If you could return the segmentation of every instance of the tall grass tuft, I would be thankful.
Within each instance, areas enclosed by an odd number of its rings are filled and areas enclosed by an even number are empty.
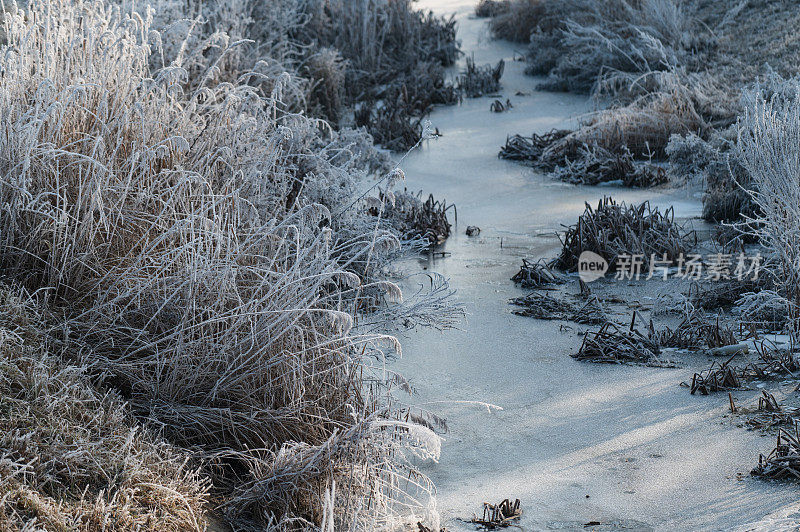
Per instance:
[[[205,529],[209,485],[190,453],[168,444],[134,421],[118,393],[98,391],[88,380],[85,368],[67,364],[50,352],[42,316],[30,297],[22,291],[3,286],[0,290],[0,465],[0,528],[7,531],[36,530],[76,530],[97,531],[109,529],[144,530],[197,531]]]
[[[736,151],[754,186],[749,192],[758,208],[758,212],[746,218],[748,225],[755,228],[762,243],[769,248],[777,262],[773,273],[782,294],[791,303],[796,319],[796,311],[800,298],[800,211],[800,176],[797,171],[800,160],[800,82],[795,79],[777,83],[774,79],[766,85],[757,85],[745,94],[745,112],[738,121]]]
[[[192,450],[213,482],[211,496],[228,521],[242,528],[320,526],[324,521],[345,529],[398,525],[406,518],[436,521],[430,482],[408,465],[407,454],[436,459],[439,439],[428,428],[404,421],[390,396],[380,360],[400,345],[391,336],[355,332],[367,298],[399,299],[397,286],[376,279],[386,252],[398,248],[398,239],[351,203],[355,183],[371,163],[357,148],[364,136],[332,132],[326,123],[308,119],[283,101],[295,85],[289,72],[256,71],[231,77],[220,66],[237,52],[236,43],[218,33],[212,64],[204,65],[206,42],[189,33],[172,57],[165,36],[153,28],[153,11],[141,13],[97,0],[40,0],[6,17],[8,45],[2,48],[0,94],[0,267],[6,276],[47,298],[54,339],[72,361],[86,365],[103,386],[119,390],[134,413],[176,444]]]

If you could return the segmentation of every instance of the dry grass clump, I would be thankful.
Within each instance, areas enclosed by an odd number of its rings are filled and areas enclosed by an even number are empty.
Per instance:
[[[3,82],[0,86],[0,205],[0,266],[7,277],[46,295],[65,356],[88,365],[94,377],[121,392],[135,415],[145,418],[174,444],[183,445],[203,460],[225,518],[241,527],[310,526],[333,522],[337,528],[390,527],[410,515],[435,521],[429,481],[408,464],[409,453],[425,459],[438,456],[438,439],[428,428],[401,420],[379,367],[373,372],[370,362],[400,348],[394,338],[352,330],[365,294],[381,291],[389,300],[401,297],[395,284],[375,280],[388,252],[398,247],[398,239],[353,206],[351,191],[369,163],[355,145],[321,123],[287,111],[280,97],[292,81],[284,71],[266,96],[261,85],[214,81],[215,72],[192,79],[181,61],[197,52],[190,41],[165,68],[153,69],[160,39],[150,20],[100,1],[40,0],[9,19]]]
[[[558,130],[554,129],[541,135],[534,133],[529,137],[522,136],[517,134],[509,137],[499,153],[499,157],[504,159],[528,162],[536,164],[540,162],[545,165],[545,161],[542,158],[545,151],[552,145],[571,134],[572,130]]]
[[[706,347],[712,349],[736,344],[737,340],[735,334],[730,328],[720,324],[719,318],[712,321],[700,311],[693,310],[688,312],[681,322],[675,328],[665,327],[657,331],[651,329],[650,338],[663,348],[697,349]]]
[[[491,65],[477,66],[474,61],[474,57],[468,57],[466,61],[466,68],[456,80],[456,86],[461,91],[469,98],[473,98],[495,93],[500,90],[500,80],[503,74],[505,62],[501,59],[496,66],[492,67]]]
[[[198,531],[206,529],[205,509],[209,485],[190,454],[166,443],[135,422],[118,393],[98,391],[89,381],[84,368],[67,365],[49,353],[46,335],[40,329],[45,322],[23,293],[17,295],[4,286],[0,291],[0,465],[0,527],[4,530],[145,530]]]
[[[552,262],[553,266],[566,271],[576,271],[580,254],[585,251],[591,251],[603,257],[609,263],[609,271],[615,271],[619,265],[618,260],[619,255],[639,255],[643,256],[642,272],[645,272],[653,255],[657,260],[672,263],[689,249],[692,234],[686,232],[674,222],[674,212],[671,208],[663,213],[646,202],[639,205],[618,204],[606,196],[594,209],[587,202],[585,211],[579,218],[576,224],[567,228],[561,240],[562,248],[560,255]]]
[[[578,352],[572,356],[578,360],[600,363],[653,363],[660,352],[658,344],[635,329],[633,325],[629,328],[622,328],[611,322],[606,322],[599,330],[587,332]]]
[[[616,154],[599,147],[590,148],[584,145],[578,151],[578,156],[574,159],[565,161],[564,165],[555,167],[551,175],[562,181],[578,185],[596,185],[602,183],[617,184],[628,187],[645,188],[664,184],[668,181],[666,170],[656,165],[635,161],[629,151],[625,149]]]
[[[691,395],[698,393],[705,396],[718,391],[738,389],[741,388],[741,370],[735,366],[730,364],[731,359],[721,363],[714,361],[709,368],[704,372],[694,374],[690,388]]]
[[[533,289],[552,284],[560,284],[566,281],[557,273],[552,270],[545,260],[541,259],[535,262],[531,262],[523,258],[523,263],[519,272],[510,279],[524,288],[528,288]]]
[[[759,398],[757,408],[753,414],[747,421],[748,426],[760,429],[770,429],[777,426],[784,425],[793,425],[797,422],[798,409],[794,408],[784,408],[773,395],[765,390],[762,390],[762,394]],[[740,412],[739,408],[734,407],[736,413]]]
[[[486,502],[483,503],[483,512],[482,517],[473,516],[471,522],[487,530],[507,527],[512,526],[514,522],[519,520],[523,513],[520,500],[516,498],[512,503],[511,499],[505,499],[497,504],[493,504]]]
[[[582,127],[550,148],[549,153],[544,154],[545,160],[554,161],[568,157],[573,146],[580,145],[597,146],[616,153],[626,147],[635,158],[664,159],[666,155],[665,149],[673,134],[701,133],[705,127],[705,121],[698,112],[694,100],[688,95],[678,92],[660,92],[639,98],[629,105],[598,112],[584,121]]]
[[[677,90],[673,92],[661,92],[638,98],[627,106],[597,112],[585,119],[576,131],[554,131],[541,136],[535,135],[528,139],[517,136],[511,138],[500,152],[500,157],[525,161],[568,182],[593,185],[601,182],[618,181],[627,186],[651,186],[664,183],[667,179],[666,170],[650,163],[654,160],[664,160],[671,135],[699,133],[706,129],[705,121],[698,112],[692,97]]]
[[[370,214],[374,216],[381,216],[386,219],[393,229],[406,240],[422,239],[429,246],[444,242],[451,233],[451,225],[448,221],[447,212],[453,205],[448,206],[446,201],[436,201],[431,193],[425,201],[422,200],[422,191],[414,194],[405,189],[401,192],[385,193],[385,200],[370,208]]]
[[[525,296],[512,299],[511,303],[522,308],[512,311],[517,315],[547,320],[558,320],[571,321],[581,324],[599,325],[609,321],[604,309],[597,297],[593,296],[581,306],[562,299],[557,299],[547,294],[534,292]]]
[[[775,448],[766,456],[760,454],[758,464],[750,473],[754,476],[768,479],[781,480],[797,480],[800,476],[800,431],[795,423],[794,431],[790,432],[779,428]]]

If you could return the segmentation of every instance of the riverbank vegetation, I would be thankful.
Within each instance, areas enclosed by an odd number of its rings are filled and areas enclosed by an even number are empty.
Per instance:
[[[715,225],[715,242],[705,243],[707,252],[729,258],[748,254],[760,260],[759,276],[692,284],[680,304],[671,308],[685,316],[681,325],[659,332],[652,327],[647,337],[661,347],[703,348],[732,358],[693,376],[691,393],[740,389],[753,380],[795,377],[796,355],[792,348],[766,347],[761,335],[767,332],[786,333],[794,345],[798,335],[800,220],[800,183],[796,168],[800,155],[800,85],[797,80],[797,31],[790,23],[800,17],[797,6],[789,2],[708,2],[697,0],[614,0],[606,3],[592,0],[505,0],[479,2],[476,13],[491,18],[489,24],[495,37],[528,44],[527,73],[540,77],[538,89],[588,94],[596,101],[598,110],[581,119],[576,129],[510,136],[499,157],[524,162],[567,182],[590,185],[611,182],[621,186],[687,185],[703,187],[703,219]],[[591,250],[610,260],[619,250],[638,247],[624,244],[647,224],[618,221],[610,229],[600,223],[602,211],[611,207],[602,204],[595,210],[589,209],[566,233],[558,266],[574,269],[580,251]],[[577,358],[612,362],[652,359],[637,353],[644,334],[636,334],[632,325],[622,336],[635,336],[633,343],[624,340],[611,325],[588,335]],[[761,459],[754,473],[771,479],[796,475],[796,434],[780,433],[776,450]],[[797,418],[765,392],[758,412],[773,412],[773,418],[795,423]],[[696,246],[667,246],[663,251],[683,254]],[[733,357],[756,351],[757,357],[734,363]],[[731,413],[738,413],[733,396],[729,396]],[[661,227],[655,231],[665,238],[671,231]],[[717,311],[715,321],[703,312]],[[646,261],[650,250],[638,249]]]
[[[447,236],[446,206],[408,194],[393,195],[404,176],[374,144],[366,129],[378,127],[372,112],[359,124],[349,124],[347,114],[386,99],[389,92],[410,100],[421,84],[439,86],[439,73],[457,54],[453,22],[415,11],[409,1],[236,3],[158,1],[152,8],[95,0],[39,0],[20,8],[7,6],[2,60],[0,138],[0,419],[0,522],[3,529],[158,530],[261,529],[368,529],[426,522],[438,529],[432,485],[411,460],[437,459],[440,444],[433,422],[394,396],[410,389],[402,377],[387,373],[383,361],[400,353],[400,343],[386,332],[397,326],[447,326],[460,311],[448,302],[449,289],[440,279],[405,304],[398,286],[386,279],[386,268],[396,258]],[[401,108],[416,132],[398,147],[433,136],[421,121],[427,102]]]

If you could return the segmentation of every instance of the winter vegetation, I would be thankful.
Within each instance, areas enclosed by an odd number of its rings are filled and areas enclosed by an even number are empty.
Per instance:
[[[386,267],[399,256],[446,237],[449,229],[443,204],[392,191],[403,178],[365,130],[348,128],[346,114],[354,108],[368,130],[377,126],[375,106],[367,116],[358,107],[386,100],[385,90],[411,97],[421,83],[439,86],[438,67],[452,63],[457,52],[453,22],[415,11],[409,1],[327,2],[158,2],[151,7],[98,0],[35,0],[23,7],[6,3],[0,86],[0,154],[0,527],[6,530],[204,530],[211,525],[242,530],[315,528],[319,530],[393,528],[420,521],[438,526],[433,486],[414,464],[439,456],[436,425],[394,395],[410,389],[402,378],[386,370],[385,359],[401,354],[399,342],[388,333],[397,324],[448,327],[460,310],[449,303],[447,283],[432,277],[431,288],[403,303],[399,287],[386,279]],[[426,102],[400,107],[403,121],[415,117],[413,144],[430,135],[420,121]]]
[[[561,238],[562,248],[560,255],[551,264],[558,269],[569,271],[577,271],[579,258],[582,252],[591,251],[604,258],[612,271],[620,265],[620,256],[642,255],[645,267],[653,257],[667,265],[672,264],[690,249],[694,236],[681,228],[674,220],[674,213],[671,209],[663,213],[646,202],[639,205],[619,204],[607,196],[594,209],[589,203],[575,225],[568,227]]]
[[[588,335],[576,358],[601,362],[652,361],[659,347],[693,349],[701,345],[720,354],[740,354],[737,337],[756,343],[762,330],[785,332],[796,346],[800,292],[800,103],[797,59],[797,5],[789,2],[708,2],[700,0],[567,0],[489,0],[477,3],[476,15],[490,18],[489,25],[495,37],[528,44],[527,73],[541,78],[534,82],[540,90],[573,92],[590,95],[598,110],[582,118],[575,129],[510,135],[499,156],[523,162],[566,182],[587,185],[610,183],[634,188],[667,184],[703,188],[703,218],[714,225],[714,250],[729,257],[746,251],[764,258],[759,277],[694,285],[684,299],[681,325],[655,332],[652,321],[647,340],[656,340],[654,348],[631,326],[626,332],[610,324]],[[561,254],[551,265],[574,271],[579,253],[588,249],[611,261],[622,253],[662,256],[668,261],[694,247],[672,226],[670,214],[604,201],[595,210],[588,206],[576,225],[566,228]],[[761,348],[756,361],[744,366],[718,362],[692,379],[691,393],[738,389],[748,380],[796,377],[794,349]],[[800,473],[796,444],[800,437],[796,431],[779,435],[775,451],[760,458],[752,474],[769,478],[793,478]],[[759,412],[778,412],[767,425],[798,422],[766,391],[759,403]],[[712,327],[704,311],[730,312],[739,332],[715,322]],[[537,303],[537,312],[554,314],[544,303]],[[730,413],[738,413],[731,395]]]
[[[425,271],[426,284],[414,294],[403,294],[395,277],[398,260],[432,250],[451,236],[454,207],[436,193],[410,191],[394,158],[439,135],[426,118],[435,107],[482,97],[499,98],[505,61],[481,66],[468,56],[459,70],[455,19],[418,10],[413,0],[152,0],[32,0],[3,3],[0,67],[0,530],[440,530],[434,486],[421,465],[438,460],[446,421],[411,402],[412,385],[386,363],[402,354],[399,328],[451,329],[464,313],[443,276]],[[800,85],[787,21],[800,21],[797,6],[691,0],[479,0],[474,8],[494,35],[526,46],[527,71],[538,90],[575,92],[593,99],[595,111],[580,117],[575,128],[510,134],[499,154],[572,184],[635,187],[702,186],[703,216],[715,238],[700,244],[729,255],[746,251],[765,256],[760,278],[693,284],[662,312],[674,318],[669,326],[639,325],[636,309],[625,324],[618,303],[573,280],[582,253],[591,250],[617,270],[622,256],[640,255],[645,273],[653,261],[676,270],[698,246],[698,235],[676,220],[674,210],[604,198],[563,229],[560,252],[551,260],[524,260],[513,281],[531,293],[511,299],[516,316],[591,326],[574,358],[582,361],[659,365],[675,348],[727,355],[765,332],[786,333],[795,342],[800,324]],[[791,352],[768,351],[762,344],[759,359],[743,367],[719,361],[692,379],[691,394],[737,389],[750,378],[795,377],[800,365]],[[768,478],[800,476],[800,435],[784,437],[757,468]],[[510,500],[491,507],[502,524],[521,515]],[[489,108],[498,113],[513,107],[504,94]],[[476,227],[469,245],[493,238]],[[781,408],[765,391],[764,405]]]

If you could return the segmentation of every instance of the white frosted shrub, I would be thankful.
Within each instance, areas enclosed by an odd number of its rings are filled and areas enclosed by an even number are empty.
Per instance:
[[[800,83],[796,80],[782,81],[777,84],[774,79],[764,84],[759,84],[744,96],[745,112],[738,122],[737,152],[756,186],[750,193],[761,212],[752,221],[763,243],[773,252],[778,264],[773,273],[783,295],[795,309],[800,295],[800,193]]]

